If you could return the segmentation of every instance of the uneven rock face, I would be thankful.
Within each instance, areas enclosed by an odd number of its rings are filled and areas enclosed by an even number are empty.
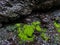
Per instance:
[[[26,15],[24,16],[29,15],[32,13],[33,13],[34,10],[38,10],[43,12],[44,10],[46,12],[48,10],[56,8],[58,6],[60,6],[60,2],[59,4],[60,1],[58,0],[0,0],[0,19],[1,21],[0,22],[9,22],[10,19],[11,21],[15,20],[20,17],[22,16],[20,15]],[[53,7],[54,7],[55,8],[53,8]],[[39,11],[39,13],[40,13],[40,12]],[[4,21],[4,19],[5,19],[5,20]]]
[[[48,10],[54,6],[56,6],[60,5],[59,0],[39,0],[41,1],[37,0],[23,0],[25,1],[21,0],[3,0],[5,1],[1,0],[0,1],[0,16],[10,17],[14,17],[22,15],[27,15],[31,14],[32,10],[34,10],[34,8],[37,9],[41,9],[45,10],[46,9],[47,10],[48,8]]]
[[[0,45],[56,45],[60,45],[59,41],[60,42],[59,38],[60,40],[60,33],[57,32],[57,29],[54,25],[55,20],[57,23],[60,23],[60,0],[0,0]],[[33,42],[29,42],[29,41],[25,43],[24,41],[22,44],[20,44],[21,39],[20,42],[17,36],[17,30],[15,25],[16,23],[29,24],[35,21],[40,21],[41,23],[41,28],[46,29],[46,32],[43,32],[46,34],[50,37],[48,41],[45,41],[40,35],[41,33],[37,31],[34,31],[33,35],[34,34],[36,36],[34,41]]]

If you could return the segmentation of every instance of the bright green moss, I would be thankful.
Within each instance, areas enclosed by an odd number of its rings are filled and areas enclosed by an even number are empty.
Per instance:
[[[59,32],[60,34],[60,24],[56,22],[54,22],[54,26],[56,27],[58,33]]]
[[[40,32],[41,30],[41,28],[38,24],[36,27],[36,30]]]
[[[60,24],[56,22],[54,22],[55,27],[58,27],[56,28],[60,27]]]
[[[18,36],[21,40],[28,41],[33,41],[33,37],[34,38],[32,35],[34,31],[32,27],[31,26],[26,24],[21,28],[20,24],[16,24],[17,28]],[[30,38],[27,36],[32,36]]]
[[[19,38],[24,41],[33,41],[33,37],[34,39],[33,35],[31,38],[26,37],[28,36],[26,35],[22,32],[21,31],[18,35]]]
[[[33,32],[34,32],[34,28],[30,25],[26,25],[28,24],[24,25],[23,29],[24,27],[24,34],[29,35],[27,36],[32,36]]]
[[[21,27],[22,24],[16,24],[17,28],[18,36],[21,40],[28,41],[33,41],[34,35],[33,34],[35,29],[35,27],[37,31],[41,31],[40,24],[40,22],[38,21],[34,22],[32,22],[31,25],[25,24]],[[37,26],[36,27],[36,25],[37,25]]]
[[[17,27],[21,27],[19,26],[22,24],[18,23],[16,25]]]
[[[33,41],[34,39],[34,35],[33,34],[36,29],[37,31],[42,33],[41,36],[42,37],[46,40],[48,40],[48,36],[47,38],[46,35],[43,33],[46,32],[46,29],[41,30],[43,29],[40,27],[40,22],[38,21],[34,21],[36,22],[32,22],[29,26],[29,24],[25,24],[22,26],[21,27],[22,24],[16,24],[17,28],[18,36],[21,40],[28,41]]]
[[[34,21],[36,22],[32,22],[32,25],[39,25],[41,23],[38,21]]]
[[[35,29],[40,32],[41,31],[40,22],[38,21],[34,22],[32,22],[32,25],[35,26]]]

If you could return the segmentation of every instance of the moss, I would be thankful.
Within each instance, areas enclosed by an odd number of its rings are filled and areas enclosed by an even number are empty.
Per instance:
[[[41,32],[41,28],[38,24],[36,27],[37,32],[38,31]]]
[[[32,22],[31,24],[25,24],[21,27],[22,24],[18,24],[20,23],[16,24],[17,28],[18,36],[21,40],[28,41],[33,41],[35,37],[34,36],[33,34],[35,30],[39,32],[40,34],[41,32],[41,37],[45,38],[44,39],[44,40],[48,40],[48,36],[47,38],[46,34],[44,34],[46,31],[45,27],[43,30],[40,26],[40,22],[38,21],[34,21],[36,22]]]
[[[29,35],[27,36],[32,36],[33,32],[34,32],[34,28],[30,25],[26,25],[28,24],[24,25],[23,29],[24,27],[24,34]]]
[[[60,33],[60,28],[58,28],[57,31],[58,32]]]
[[[58,28],[60,28],[60,24],[56,22],[54,22],[54,26]]]
[[[41,31],[40,22],[38,21],[34,22],[32,22],[32,24],[36,30],[40,32]]]
[[[60,24],[56,22],[54,22],[54,26],[56,27],[58,33],[59,32],[60,34]]]
[[[21,31],[18,35],[18,37],[22,40],[23,38],[23,41],[33,41],[33,37],[34,39],[33,35],[31,38],[26,37],[28,36],[26,35],[22,32]]]
[[[33,39],[32,33],[34,32],[33,28],[30,27],[32,26],[25,24],[21,29],[21,25],[23,24],[16,24],[17,28],[18,36],[21,40],[28,41],[33,41]],[[29,38],[28,36],[32,36],[32,37]]]
[[[40,36],[46,41],[50,38],[44,33],[40,33],[42,34]]]
[[[39,25],[41,23],[38,21],[34,21],[36,22],[32,22],[32,25]]]
[[[45,27],[44,29],[43,27],[42,32],[45,33],[47,29]]]
[[[38,21],[34,21],[36,22],[32,22],[31,25],[25,24],[21,27],[22,24],[17,23],[16,25],[17,27],[18,36],[21,40],[28,41],[33,41],[34,35],[33,35],[35,28],[37,31],[41,31],[40,24],[40,22]],[[36,27],[36,25],[37,25],[37,26]]]
[[[22,24],[18,23],[16,25],[17,27],[21,27],[19,26]]]

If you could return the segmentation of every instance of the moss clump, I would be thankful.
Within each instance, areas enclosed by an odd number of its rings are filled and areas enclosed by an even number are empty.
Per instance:
[[[46,41],[50,38],[44,33],[40,33],[42,34],[40,36]]]
[[[60,34],[60,24],[56,22],[54,22],[54,26],[56,27],[58,33],[59,32]]]
[[[41,31],[40,22],[38,21],[34,22],[33,22],[29,25],[30,24],[25,24],[21,27],[22,24],[16,24],[17,28],[18,36],[21,40],[28,41],[33,41],[34,37],[34,35],[33,34],[35,29],[40,32]]]
[[[36,27],[36,30],[40,32],[41,30],[41,28],[38,24]]]
[[[36,22],[32,22],[32,25],[36,25],[35,26],[40,24],[40,22],[38,21],[34,21]]]
[[[56,22],[54,22],[55,27],[60,28],[60,24]]]
[[[34,31],[34,27],[33,29],[32,25],[29,25],[25,24],[23,28],[24,30],[24,34],[28,36],[32,36],[32,35]]]
[[[28,41],[33,41],[33,39],[32,33],[34,32],[33,28],[30,27],[32,26],[26,25],[28,24],[24,25],[21,29],[21,25],[23,24],[16,24],[17,28],[18,36],[21,40]],[[32,37],[29,38],[28,36],[32,36]],[[30,29],[32,30],[29,30]]]
[[[42,29],[40,26],[40,22],[38,21],[34,21],[36,22],[32,22],[31,24],[23,24],[19,23],[21,24],[18,23],[16,24],[17,28],[18,36],[21,40],[26,41],[33,41],[35,37],[33,33],[34,33],[35,30],[39,32],[40,33],[42,33],[40,35],[43,39],[47,41],[49,39],[45,33],[46,32],[46,28]]]

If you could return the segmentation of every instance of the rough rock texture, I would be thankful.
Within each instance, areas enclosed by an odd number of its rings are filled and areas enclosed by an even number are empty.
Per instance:
[[[60,33],[58,33],[56,27],[54,25],[55,20],[57,23],[60,23],[60,0],[0,0],[0,45],[60,45],[59,41],[60,43]],[[22,44],[18,44],[20,43],[18,38],[17,35],[16,26],[14,26],[16,23],[29,24],[35,21],[37,21],[37,20],[41,22],[41,28],[44,28],[42,29],[46,28],[46,30],[45,34],[46,34],[50,37],[48,41],[46,41],[39,36],[40,34],[40,32],[35,31],[34,34],[36,37],[34,41],[32,42],[25,42],[27,43],[23,42]]]

